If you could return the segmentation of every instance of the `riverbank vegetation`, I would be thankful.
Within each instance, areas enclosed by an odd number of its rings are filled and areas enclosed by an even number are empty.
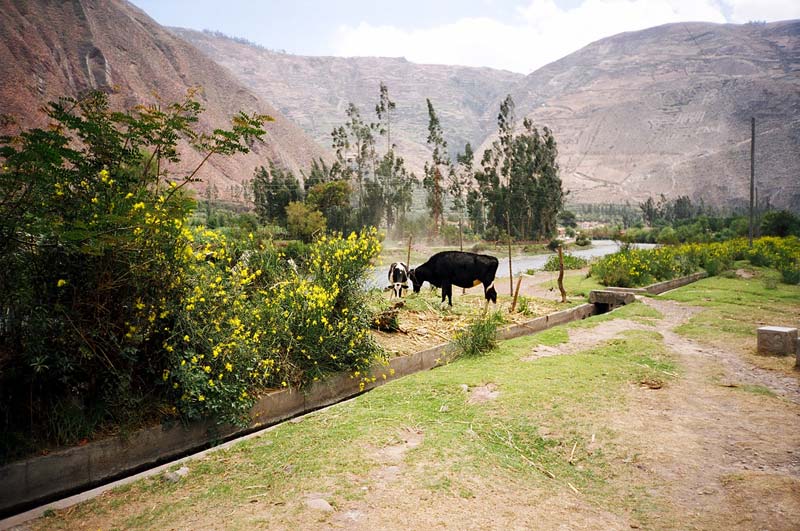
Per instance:
[[[602,258],[592,265],[590,274],[606,286],[637,287],[690,274],[702,269],[713,276],[731,268],[735,260],[748,260],[751,264],[775,269],[780,273],[782,281],[788,284],[797,284],[800,280],[800,239],[793,236],[787,238],[765,237],[754,241],[751,248],[746,239],[736,239],[718,243],[698,243],[673,246],[663,246],[648,250],[626,248],[619,252]]]

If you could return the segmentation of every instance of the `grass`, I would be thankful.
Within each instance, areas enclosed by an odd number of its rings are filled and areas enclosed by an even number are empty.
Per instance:
[[[563,281],[565,290],[567,291],[568,297],[583,297],[588,298],[589,294],[592,290],[601,290],[607,288],[600,284],[593,277],[587,277],[585,271],[565,271],[565,275]],[[553,279],[539,284],[540,287],[547,288],[552,288],[558,292],[558,286],[557,279]]]
[[[605,322],[615,319],[625,319],[648,325],[654,324],[654,320],[663,319],[663,315],[657,310],[638,302],[636,302],[616,309],[612,312],[599,315],[592,318],[573,322],[567,325],[568,328],[590,328],[595,327]]]
[[[620,407],[629,384],[648,378],[664,380],[675,368],[658,334],[636,331],[587,351],[567,356],[555,356],[524,363],[519,360],[538,344],[558,344],[568,339],[563,327],[501,343],[499,351],[483,357],[462,359],[436,370],[416,374],[388,384],[352,400],[305,417],[300,423],[285,423],[270,432],[189,463],[190,475],[179,483],[168,483],[157,477],[142,480],[55,516],[37,521],[33,528],[67,529],[84,522],[94,525],[97,518],[102,527],[144,529],[192,526],[199,514],[216,522],[225,520],[227,529],[246,529],[255,525],[248,508],[253,499],[272,508],[258,515],[258,527],[292,526],[304,492],[326,492],[333,506],[344,507],[349,501],[363,499],[372,474],[383,465],[375,451],[397,443],[404,428],[423,432],[423,444],[406,452],[403,464],[413,483],[445,497],[471,498],[479,482],[516,482],[549,491],[577,488],[585,499],[601,507],[644,513],[650,502],[642,491],[624,481],[626,474],[618,465],[621,456],[613,430],[597,423],[597,412]],[[501,394],[495,401],[477,405],[468,404],[461,384],[473,387],[495,382]],[[596,434],[599,447],[589,450],[592,434]]]

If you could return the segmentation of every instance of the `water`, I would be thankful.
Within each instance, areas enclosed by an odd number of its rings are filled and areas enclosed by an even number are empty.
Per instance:
[[[601,257],[619,251],[619,244],[612,240],[593,240],[591,248],[570,251],[569,254],[587,259]],[[512,257],[512,267],[515,274],[531,269],[541,269],[553,253],[531,255],[517,255]],[[368,287],[383,288],[388,285],[387,275],[388,275],[388,264],[380,269],[375,269]],[[485,251],[482,253],[498,257],[500,263],[496,277],[509,277],[507,256],[499,249],[495,251]],[[642,249],[652,249],[656,244],[634,244],[634,247]],[[412,267],[418,265],[413,263]]]

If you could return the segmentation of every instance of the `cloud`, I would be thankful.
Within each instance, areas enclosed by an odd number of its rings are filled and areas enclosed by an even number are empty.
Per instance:
[[[745,23],[751,21],[769,21],[795,19],[800,18],[800,2],[795,1],[775,0],[727,0],[725,3],[729,5],[731,9],[730,21],[737,23]]]
[[[505,23],[489,17],[462,18],[447,24],[421,29],[406,29],[388,25],[373,25],[365,23],[337,28],[332,46],[336,56],[376,56],[403,57],[418,63],[453,64],[472,66],[488,66],[523,73],[529,73],[596,40],[625,31],[634,31],[671,22],[688,21],[727,22],[722,6],[731,13],[731,21],[770,20],[798,17],[796,2],[776,0],[585,0],[573,9],[563,9],[552,0],[531,0],[517,11],[517,20],[513,23]]]

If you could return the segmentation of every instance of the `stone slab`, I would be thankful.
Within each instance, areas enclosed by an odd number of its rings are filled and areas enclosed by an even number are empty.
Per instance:
[[[591,304],[602,305],[602,310],[608,311],[621,306],[633,303],[635,300],[635,295],[631,293],[608,290],[594,290],[590,292],[589,301]]]
[[[770,326],[765,326],[757,328],[757,350],[759,354],[797,355],[798,343],[798,329],[790,327]]]

